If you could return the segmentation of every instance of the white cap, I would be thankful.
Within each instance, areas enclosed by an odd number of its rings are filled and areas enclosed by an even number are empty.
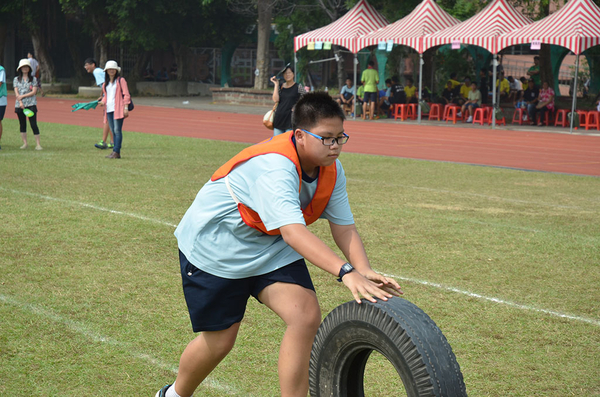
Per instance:
[[[24,66],[29,66],[31,70],[31,64],[29,60],[30,59],[24,58],[26,59],[21,59],[19,62],[19,64],[16,70],[17,70],[17,73],[21,67]]]
[[[121,68],[118,66],[117,62],[113,60],[110,60],[106,62],[104,69],[105,71],[109,69],[115,69],[119,72],[121,72]]]

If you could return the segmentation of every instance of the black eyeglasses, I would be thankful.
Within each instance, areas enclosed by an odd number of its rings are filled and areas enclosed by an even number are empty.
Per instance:
[[[323,145],[328,146],[332,146],[335,142],[339,145],[343,145],[348,142],[349,136],[346,134],[344,132],[342,137],[322,137],[320,136],[303,129],[300,129],[303,131],[316,138],[321,140]]]

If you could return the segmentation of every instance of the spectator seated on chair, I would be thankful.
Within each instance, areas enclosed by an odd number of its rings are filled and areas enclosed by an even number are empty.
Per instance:
[[[405,85],[404,89],[406,96],[406,103],[418,103],[418,96],[417,98],[416,91],[417,87],[413,85],[413,79],[410,77],[406,77],[405,80]]]
[[[499,99],[498,103],[503,102],[507,102],[509,99],[510,89],[510,85],[509,81],[504,78],[504,72],[500,72],[499,77],[499,78],[496,83],[497,94]]]
[[[142,77],[145,81],[155,81],[155,77],[153,69],[150,68],[145,70]]]
[[[464,83],[459,87],[459,92],[458,99],[456,104],[460,105],[461,106],[465,104],[467,102],[469,93],[471,90],[471,81],[469,77],[465,77],[464,79]]]
[[[461,112],[468,116],[466,123],[472,123],[475,110],[476,109],[481,106],[481,93],[478,89],[476,81],[471,83],[471,88],[468,94],[467,100],[462,107]]]
[[[461,83],[455,78],[457,78],[457,74],[456,72],[452,72],[450,75],[450,79],[449,80],[452,84],[452,89],[455,89],[461,85]]]
[[[390,115],[390,103],[392,80],[390,79],[385,79],[386,87],[387,87],[383,95],[380,95],[378,105],[378,114],[381,115],[385,114],[385,115],[389,117]]]
[[[356,90],[351,79],[348,78],[345,85],[341,88],[340,93],[336,100],[346,112],[349,108],[352,113],[352,104]]]
[[[522,85],[520,80],[516,79],[512,76],[510,76],[506,79],[509,81],[509,86],[510,88],[508,100],[513,102],[513,104],[514,104],[522,91]]]
[[[525,102],[527,109],[527,116],[531,125],[536,125],[536,106],[538,101],[539,91],[535,84],[533,79],[531,77],[528,81],[528,86],[523,95],[523,101]]]
[[[397,76],[393,76],[391,79],[390,95],[389,100],[390,104],[406,104],[406,94],[403,86],[399,83],[399,79]]]
[[[157,73],[156,77],[156,81],[166,82],[169,79],[167,69],[166,67],[163,67],[162,70]]]
[[[544,122],[545,118],[545,114],[548,110],[551,116],[554,109],[554,100],[555,94],[554,90],[550,87],[547,81],[543,81],[542,88],[539,92],[538,101],[535,107],[534,114],[539,113],[540,115],[540,121],[538,126],[542,126]],[[530,120],[536,121],[535,116]]]
[[[442,104],[443,105],[448,105],[453,104],[454,97],[455,95],[455,91],[452,85],[452,81],[449,80],[446,84],[446,86],[442,92],[439,98],[438,103]]]

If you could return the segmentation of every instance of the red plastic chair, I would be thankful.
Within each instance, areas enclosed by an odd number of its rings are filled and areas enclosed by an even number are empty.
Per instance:
[[[559,125],[565,128],[568,124],[568,116],[567,118],[568,110],[566,109],[557,109],[556,111],[556,115],[555,119],[554,126],[558,126]]]
[[[550,111],[546,111],[545,114],[544,119],[544,123],[542,123],[546,126],[550,126],[550,121],[549,123],[550,114],[549,116]],[[536,119],[538,125],[540,123],[541,117],[539,113],[536,114]]]
[[[460,112],[461,107],[457,105],[449,105],[446,111],[447,115],[445,121],[447,122],[452,119],[454,125],[455,124],[457,120],[462,120],[462,117],[458,117],[458,112]]]
[[[587,113],[586,122],[586,130],[590,129],[591,128],[595,128],[600,131],[600,112],[598,111],[590,111]]]
[[[438,121],[442,118],[441,109],[441,104],[431,104],[430,107],[429,120],[434,120],[434,119]]]
[[[493,117],[494,110],[491,106],[489,112],[488,121],[489,125],[491,125],[493,120],[492,121]],[[495,124],[498,125],[505,125],[506,127],[506,121],[504,116],[500,119],[496,119]]]
[[[576,112],[579,118],[579,121],[580,127],[586,127],[587,125],[587,115],[588,111],[582,110],[576,110]],[[577,127],[574,128],[577,129]]]
[[[523,109],[521,108],[516,108],[513,115],[512,124],[517,124],[522,125],[523,121]]]
[[[406,105],[407,104],[393,104],[393,109],[394,119],[397,120],[399,116],[403,122],[405,120],[408,118],[408,109]]]
[[[475,110],[473,118],[473,124],[478,123],[482,126],[487,120],[487,109],[485,108],[480,107]]]
[[[408,108],[408,117],[413,120],[416,120],[418,117],[418,105],[414,103],[409,103],[411,104],[407,104]]]

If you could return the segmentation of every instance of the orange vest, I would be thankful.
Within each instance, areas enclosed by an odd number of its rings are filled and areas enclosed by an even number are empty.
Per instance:
[[[275,136],[243,150],[222,166],[212,175],[211,181],[215,181],[228,175],[234,167],[256,156],[272,153],[280,154],[288,158],[295,164],[299,177],[299,191],[301,190],[302,182],[302,171],[294,142],[292,140],[293,132],[287,133]],[[306,225],[312,224],[321,216],[327,205],[334,189],[337,178],[337,170],[335,161],[332,165],[325,167],[320,167],[318,181],[316,190],[312,200],[306,208],[302,210]],[[268,235],[280,235],[280,230],[276,229],[268,231],[257,213],[242,203],[238,203],[238,209],[245,224]]]

